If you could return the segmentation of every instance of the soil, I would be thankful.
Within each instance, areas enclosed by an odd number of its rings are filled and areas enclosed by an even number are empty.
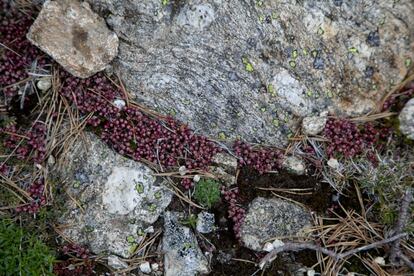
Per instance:
[[[334,190],[327,183],[323,183],[314,177],[303,175],[296,175],[283,171],[277,174],[271,173],[262,174],[251,168],[242,168],[238,177],[238,185],[240,193],[240,196],[244,203],[248,203],[258,196],[267,198],[270,197],[274,197],[271,191],[261,190],[258,188],[265,188],[304,189],[308,189],[309,195],[305,195],[293,194],[285,192],[277,192],[277,194],[301,203],[308,207],[313,211],[320,213],[324,213],[330,206],[332,197]]]
[[[304,204],[311,209],[319,212],[323,212],[331,205],[332,191],[328,184],[321,183],[315,178],[307,176],[299,176],[283,172],[280,174],[259,174],[256,170],[249,168],[242,168],[238,178],[238,186],[242,203],[246,205],[258,196],[267,197],[274,196],[268,191],[263,191],[256,188],[260,187],[271,188],[312,188],[311,195],[303,195],[281,194],[284,196]],[[232,275],[247,276],[252,275],[258,271],[258,267],[255,265],[265,254],[265,252],[255,252],[242,246],[234,234],[232,221],[227,218],[227,206],[223,207],[223,202],[212,209],[218,226],[217,231],[205,236],[215,247],[211,264],[212,276],[228,276]],[[287,253],[273,262],[264,272],[258,275],[290,275],[290,268],[300,263],[305,266],[309,267],[317,263],[316,254],[312,251],[303,251],[296,253]],[[223,257],[227,255],[230,260]]]

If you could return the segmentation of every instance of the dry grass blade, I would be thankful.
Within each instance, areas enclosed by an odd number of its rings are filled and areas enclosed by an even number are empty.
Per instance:
[[[392,112],[381,112],[383,113],[372,114],[359,117],[352,118],[349,120],[356,122],[362,123],[369,122],[385,118],[393,116],[397,114],[398,113]]]
[[[389,91],[377,105],[376,110],[378,112],[381,110],[384,105],[384,104],[389,97],[394,94],[398,91],[402,89],[404,87],[409,83],[414,80],[414,73],[410,74],[412,75],[407,76],[407,78],[393,89]]]
[[[32,200],[32,199],[28,193],[17,185],[15,182],[6,176],[2,174],[0,174],[0,178],[2,179],[1,184],[2,182],[3,186],[12,192],[18,197],[20,201],[26,203],[26,201],[15,193],[15,191],[19,192],[20,194],[28,200]]]
[[[273,188],[257,187],[256,189],[260,190],[269,191],[279,192],[291,194],[298,195],[310,195],[314,194],[311,192],[307,192],[307,191],[311,191],[314,189],[312,188],[307,188],[301,189],[293,188],[289,189],[285,188]]]

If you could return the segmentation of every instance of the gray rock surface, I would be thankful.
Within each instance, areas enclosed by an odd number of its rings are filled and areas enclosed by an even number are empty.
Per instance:
[[[124,269],[128,267],[128,264],[121,260],[118,256],[114,255],[109,255],[107,261],[109,266],[114,269],[117,270],[119,270]]]
[[[315,0],[293,1],[217,0],[170,0],[166,6],[161,0],[88,0],[96,10],[104,14],[108,24],[120,36],[120,48],[114,66],[138,101],[160,112],[175,116],[203,134],[224,141],[241,137],[250,142],[261,142],[276,145],[285,144],[287,135],[299,125],[300,117],[308,116],[327,108],[336,113],[363,113],[373,108],[375,101],[382,97],[389,88],[401,81],[407,73],[407,66],[414,57],[413,45],[414,37],[414,2],[410,0],[323,1]]]
[[[106,25],[104,20],[91,10],[87,2],[80,3],[78,0],[67,0],[51,1],[49,0],[44,3],[41,11],[27,34],[27,38],[35,45],[45,52],[72,74],[77,77],[86,78],[104,69],[109,62],[117,55],[118,47],[118,39],[117,35],[109,30]]]
[[[409,139],[414,140],[414,98],[411,98],[406,104],[400,113],[399,118],[400,125],[399,126],[401,132],[409,138]]]
[[[162,179],[154,177],[151,169],[141,163],[125,158],[114,152],[99,140],[99,138],[91,134],[86,134],[86,140],[78,140],[67,156],[71,163],[61,169],[61,174],[66,180],[66,184],[63,188],[69,197],[65,204],[66,212],[59,221],[65,226],[62,233],[80,244],[85,244],[96,254],[107,252],[128,258],[143,238],[145,229],[156,221],[159,216],[170,203],[172,195],[166,188]]]
[[[212,166],[209,167],[209,171],[219,178],[220,181],[228,187],[233,185],[236,184],[236,174],[238,163],[236,158],[228,153],[226,153],[222,152],[215,155],[212,160]]]
[[[209,271],[207,258],[203,254],[198,245],[196,237],[188,227],[182,226],[178,221],[183,218],[179,213],[171,212],[166,212],[164,216],[164,234],[162,242],[162,248],[164,255],[164,276],[191,276],[208,273]]]
[[[308,211],[300,206],[285,200],[274,198],[265,199],[265,198],[258,197],[251,202],[240,231],[243,244],[248,248],[259,251],[263,250],[266,240],[273,238],[295,236],[300,236],[303,229],[307,227],[311,226],[311,217]]]
[[[197,216],[196,230],[201,233],[205,234],[210,233],[213,231],[214,231],[215,225],[215,219],[214,214],[206,212],[202,211],[204,212],[200,212]]]
[[[328,112],[323,112],[317,116],[313,116],[305,117],[302,122],[302,130],[304,134],[309,135],[316,135],[322,132],[328,120]]]

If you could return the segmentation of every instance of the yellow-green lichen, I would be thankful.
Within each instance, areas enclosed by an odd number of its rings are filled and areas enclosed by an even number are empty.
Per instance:
[[[262,23],[265,21],[265,16],[264,15],[260,15],[259,18],[259,22]]]
[[[407,58],[405,61],[405,65],[408,69],[412,64],[412,59],[411,58]]]
[[[244,57],[243,56],[242,61],[245,66],[245,70],[248,72],[253,72],[254,70],[253,65],[252,65],[247,57]]]
[[[75,180],[73,183],[73,188],[77,189],[78,188],[79,188],[81,183],[79,182],[81,181]]]
[[[355,47],[350,47],[348,50],[349,53],[355,54],[359,53],[358,49]]]
[[[302,52],[305,57],[306,55],[307,57],[308,53],[307,49],[303,49]]]
[[[155,199],[160,200],[162,196],[162,195],[161,191],[157,191],[154,195]]]
[[[319,27],[317,31],[318,36],[319,35],[323,35],[325,32],[323,28],[321,27]]]
[[[267,91],[272,97],[276,97],[277,96],[277,92],[275,90],[273,85],[272,84],[268,84],[267,89]]]
[[[295,59],[298,57],[298,51],[297,50],[293,50],[292,53],[292,58]]]
[[[144,185],[142,183],[138,182],[137,184],[136,182],[135,189],[139,194],[145,193],[144,192]]]
[[[295,68],[296,66],[296,62],[294,60],[291,60],[290,62],[289,60],[289,64],[291,68]]]
[[[218,139],[223,141],[224,140],[228,139],[227,138],[225,133],[223,132],[219,132],[218,135]]]
[[[126,238],[127,242],[131,244],[135,243],[136,240],[134,236],[131,235]]]

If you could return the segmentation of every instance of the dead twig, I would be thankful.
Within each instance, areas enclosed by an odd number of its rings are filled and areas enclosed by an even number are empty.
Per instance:
[[[303,243],[287,242],[270,252],[261,260],[259,264],[260,268],[264,268],[266,264],[273,262],[272,261],[276,258],[279,253],[289,251],[299,251],[308,249],[309,250],[313,250],[324,254],[338,261],[363,251],[366,251],[372,249],[377,248],[385,244],[393,242],[402,238],[403,237],[409,235],[406,233],[401,233],[392,237],[376,242],[363,246],[350,250],[343,253],[337,253],[333,251],[315,244],[309,243]]]
[[[401,206],[397,222],[393,230],[394,234],[397,235],[402,232],[405,227],[409,217],[409,208],[411,203],[413,199],[413,193],[411,188],[408,188],[406,191],[402,200]],[[397,258],[400,258],[404,260],[402,257],[403,253],[401,252],[400,243],[400,238],[393,243],[391,248],[390,259],[391,263],[397,263]],[[410,262],[412,266],[410,267],[414,269],[414,265]]]

